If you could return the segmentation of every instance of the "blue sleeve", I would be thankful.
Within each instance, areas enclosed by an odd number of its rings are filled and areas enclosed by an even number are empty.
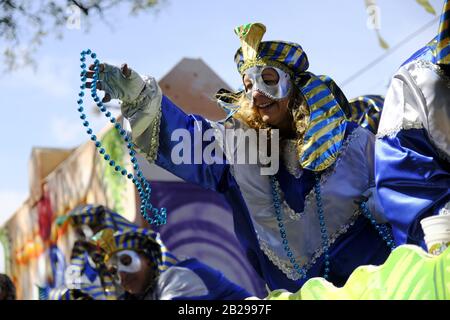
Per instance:
[[[202,117],[197,115],[187,115],[172,102],[167,97],[163,96],[161,106],[161,119],[159,137],[159,146],[156,161],[155,163],[177,176],[187,181],[215,191],[221,191],[227,189],[226,184],[228,180],[229,168],[223,155],[212,152],[211,164],[206,164],[202,156],[206,146],[210,145],[214,137],[207,138],[208,141],[203,141],[202,136],[208,129],[210,134],[214,130],[209,122]],[[175,164],[172,158],[173,152],[178,158],[189,159],[184,163]],[[174,136],[178,139],[175,141],[171,141]]]
[[[435,215],[450,199],[450,164],[441,158],[430,141],[424,129],[411,129],[409,130],[402,130],[394,136],[386,136],[376,141],[375,154],[376,185],[386,217],[393,227],[394,237],[397,245],[408,243],[424,246],[422,229],[419,221],[428,216]]]

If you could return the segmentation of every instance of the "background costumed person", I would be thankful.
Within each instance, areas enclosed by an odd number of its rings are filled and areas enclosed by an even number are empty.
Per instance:
[[[126,300],[242,300],[251,296],[246,290],[232,283],[219,272],[211,268],[194,258],[179,260],[169,266],[162,260],[161,243],[154,238],[159,235],[149,229],[138,229],[115,232],[111,229],[106,229],[97,234],[94,238],[98,246],[103,249],[105,260],[111,273],[115,274],[118,281],[123,288],[125,292],[120,298]]]
[[[236,28],[242,45],[234,57],[245,88],[244,92],[219,95],[219,103],[230,113],[224,121],[213,122],[196,115],[187,115],[163,95],[154,78],[142,77],[125,65],[121,68],[101,63],[96,88],[105,91],[105,103],[112,98],[122,100],[122,113],[131,123],[133,142],[136,148],[149,162],[153,162],[187,181],[223,194],[233,211],[235,232],[250,262],[271,290],[281,288],[296,291],[308,278],[322,276],[337,285],[344,284],[351,272],[360,265],[383,263],[393,246],[387,226],[383,225],[382,212],[374,192],[374,179],[373,156],[375,136],[351,120],[351,106],[336,84],[329,78],[308,72],[308,58],[299,44],[279,41],[261,42],[265,29],[264,25],[256,23]],[[225,129],[247,132],[257,129],[268,129],[270,142],[279,142],[282,160],[278,171],[268,174],[260,174],[269,165],[245,163],[241,165],[233,158],[237,152],[223,141]],[[207,164],[175,163],[171,160],[172,151],[178,143],[170,138],[175,129],[188,130],[191,137],[210,131],[214,132],[214,140],[226,154],[215,153]],[[85,76],[94,79],[94,71]],[[275,166],[279,163],[268,163]]]
[[[376,166],[376,185],[382,203],[385,209],[385,215],[392,225],[395,242],[401,246],[396,249],[382,266],[362,266],[353,272],[345,286],[339,288],[319,279],[311,279],[301,289],[294,293],[278,290],[271,292],[268,299],[369,299],[396,300],[400,299],[423,300],[438,299],[447,300],[450,293],[450,248],[435,256],[425,253],[424,236],[420,222],[423,218],[439,214],[444,215],[450,214],[450,30],[450,2],[446,0],[437,37],[407,60],[394,75],[387,94],[377,136],[375,152]],[[409,242],[416,245],[403,245]]]
[[[378,191],[386,216],[393,228],[394,237],[397,244],[411,243],[421,246],[425,249],[424,236],[420,223],[423,218],[439,214],[450,214],[450,25],[450,2],[446,0],[444,5],[438,35],[426,46],[418,51],[403,64],[394,76],[388,91],[376,141],[376,182]]]
[[[53,289],[49,292],[48,299],[54,300],[92,299],[99,300],[115,300],[123,293],[120,287],[116,286],[110,273],[106,267],[102,251],[91,243],[91,239],[95,234],[104,229],[112,229],[116,231],[134,230],[139,227],[132,223],[119,214],[110,210],[102,205],[85,205],[75,208],[64,218],[73,227],[78,239],[77,239],[73,246],[70,258],[70,263],[65,278],[66,285],[61,288]],[[176,259],[161,242],[160,243],[166,267],[178,261]],[[156,241],[160,241],[158,237]]]

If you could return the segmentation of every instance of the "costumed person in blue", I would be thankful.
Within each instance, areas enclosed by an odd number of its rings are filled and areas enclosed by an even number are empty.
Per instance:
[[[223,194],[233,211],[235,232],[250,262],[270,289],[285,289],[296,292],[310,277],[324,277],[338,286],[343,285],[353,270],[360,265],[384,263],[393,245],[388,228],[381,227],[383,214],[375,193],[374,165],[373,158],[375,136],[349,119],[365,119],[364,116],[352,115],[352,107],[338,87],[329,77],[316,75],[307,71],[309,63],[306,54],[299,44],[280,41],[261,42],[266,26],[256,22],[235,29],[242,43],[234,58],[245,88],[242,92],[220,94],[218,103],[228,111],[227,119],[217,122],[209,121],[197,115],[187,115],[164,95],[153,77],[142,77],[126,65],[121,68],[101,63],[96,88],[105,91],[104,103],[112,99],[122,99],[122,113],[130,121],[135,148],[150,162],[155,163],[187,181]],[[173,150],[179,147],[179,139],[173,142],[171,134],[178,129],[187,130],[191,137],[213,131],[212,140],[224,151],[211,153],[211,160],[198,163],[172,160]],[[249,133],[257,130],[268,133],[266,143],[261,138],[257,150],[249,151],[248,156],[271,148],[274,159],[278,153],[283,161],[261,161],[257,163],[238,163],[235,150],[224,138],[229,130]],[[188,153],[195,153],[199,145],[194,143]],[[205,143],[200,142],[200,152],[206,150]],[[86,76],[93,79],[95,73],[91,71]]]
[[[90,299],[101,300],[115,300],[122,294],[120,288],[116,286],[111,275],[104,264],[104,260],[103,253],[89,241],[93,236],[100,231],[107,228],[117,231],[133,230],[139,227],[132,223],[119,214],[109,209],[102,205],[82,205],[71,211],[63,220],[67,221],[72,227],[77,235],[77,239],[74,244],[72,250],[69,264],[65,273],[65,286],[60,288],[54,289],[49,292],[48,298],[52,300]],[[162,243],[160,243],[166,264],[168,265],[176,260]]]
[[[105,228],[113,228],[116,230],[124,230],[124,228],[135,228],[137,227],[117,213],[112,211],[101,205],[83,205],[74,209],[66,216],[59,219],[58,224],[69,223],[76,235],[77,239],[74,244],[71,253],[70,262],[65,272],[65,285],[59,288],[53,289],[49,292],[48,297],[51,300],[79,300],[84,299],[113,300],[117,298],[118,294],[112,279],[103,262],[103,258],[97,248],[89,243],[89,239],[96,233]]]
[[[439,214],[450,214],[450,2],[446,0],[441,18],[438,35],[426,46],[417,52],[402,65],[392,79],[386,98],[383,113],[380,121],[376,144],[376,183],[380,199],[384,208],[386,217],[392,225],[394,237],[397,244],[411,243],[421,246],[425,249],[424,236],[420,223],[423,218]]]
[[[157,240],[158,234],[148,229],[137,229],[114,233],[113,229],[106,229],[95,235],[94,239],[99,247],[103,249],[105,261],[111,273],[116,275],[117,281],[126,292],[119,298],[126,300],[242,300],[251,296],[246,290],[232,283],[221,273],[211,268],[194,258],[179,260],[175,263],[168,265],[163,257],[161,243]]]

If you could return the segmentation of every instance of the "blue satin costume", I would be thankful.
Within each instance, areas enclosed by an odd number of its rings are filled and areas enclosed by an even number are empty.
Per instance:
[[[426,46],[418,51],[403,64],[393,81],[386,98],[375,150],[376,185],[386,216],[393,228],[394,237],[397,245],[408,243],[419,245],[425,249],[424,236],[420,223],[423,218],[437,214],[450,200],[450,149],[443,143],[437,143],[433,137],[441,135],[449,137],[450,109],[449,99],[450,91],[444,84],[445,77],[435,72],[436,58],[436,38]],[[438,121],[429,119],[438,108],[440,113],[439,126],[432,129],[441,133],[430,132],[427,128],[429,123]],[[417,115],[417,122],[411,123],[411,119],[405,120],[408,112]],[[423,95],[425,102],[422,106],[419,101]],[[404,114],[396,114],[403,112],[398,109],[405,109]],[[398,118],[397,122],[391,118]]]
[[[188,129],[192,136],[200,128],[204,131],[211,128],[210,122],[197,115],[187,115],[166,97],[163,96],[161,106],[161,119],[159,135],[159,147],[155,163],[181,178],[187,181],[218,192],[223,195],[233,210],[235,232],[251,263],[255,269],[267,284],[270,289],[286,289],[290,291],[297,291],[306,280],[323,274],[323,257],[319,258],[308,271],[307,278],[294,281],[287,278],[268,258],[260,248],[252,221],[238,184],[230,171],[230,165],[226,163],[209,165],[201,164],[173,164],[170,157],[172,148],[180,142],[171,140],[171,135],[174,130],[181,128]],[[374,229],[366,218],[359,216],[349,230],[338,238],[330,249],[331,263],[330,281],[339,286],[344,284],[350,274],[357,266],[371,264],[379,265],[384,262],[389,253],[387,246]],[[281,188],[286,195],[287,201],[291,207],[297,211],[303,211],[306,194],[310,192],[314,184],[313,172],[305,170],[299,180],[289,173],[280,162],[280,169],[277,175]],[[348,122],[346,137],[358,126],[354,123]]]

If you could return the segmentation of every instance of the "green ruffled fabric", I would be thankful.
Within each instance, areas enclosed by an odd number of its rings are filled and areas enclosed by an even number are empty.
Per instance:
[[[115,171],[114,168],[109,166],[108,162],[100,160],[98,163],[99,164],[100,176],[105,188],[110,195],[110,198],[113,199],[113,203],[108,205],[112,211],[121,213],[125,211],[122,200],[124,196],[124,185],[127,181],[120,173]],[[122,138],[119,133],[115,128],[112,128],[105,133],[106,134],[102,137],[101,142],[105,149],[109,151],[111,158],[115,160],[116,164],[123,168],[125,167],[125,155],[126,157],[125,147],[122,141]]]
[[[446,249],[440,256],[432,256],[419,247],[411,245],[404,245],[395,249],[384,264],[380,266],[371,265],[358,267],[351,275],[344,287],[338,288],[322,278],[315,278],[308,280],[298,292],[292,293],[282,290],[272,291],[266,299],[273,300],[446,300],[450,299],[450,248]]]

